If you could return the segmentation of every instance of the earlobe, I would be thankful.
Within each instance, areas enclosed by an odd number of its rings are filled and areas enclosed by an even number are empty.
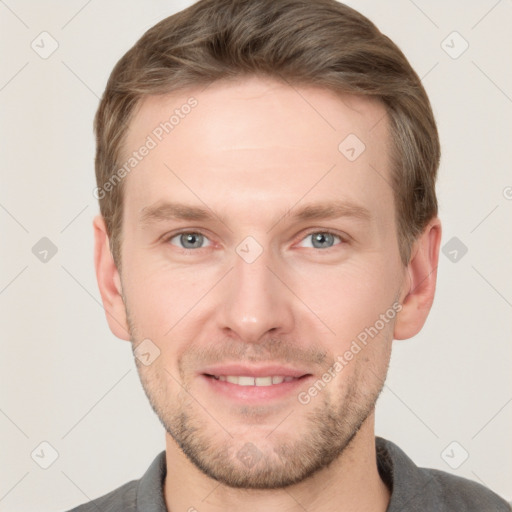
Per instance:
[[[404,297],[402,301],[402,309],[397,317],[394,329],[394,339],[408,339],[417,334],[423,326],[431,309],[435,294],[439,251],[441,239],[441,223],[437,217],[431,220],[414,244],[409,264],[407,268],[407,278],[404,285]]]
[[[97,280],[108,324],[113,334],[118,338],[129,341],[131,340],[126,315],[126,311],[123,299],[122,290],[121,279],[110,250],[110,246],[105,223],[102,216],[99,215],[94,218],[93,222],[95,246],[95,254],[94,259],[96,275]]]

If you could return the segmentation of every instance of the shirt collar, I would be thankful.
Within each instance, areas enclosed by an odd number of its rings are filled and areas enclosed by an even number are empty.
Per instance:
[[[163,491],[166,472],[166,452],[162,451],[154,460],[139,482],[137,490],[137,506],[136,508],[137,512],[167,512]]]

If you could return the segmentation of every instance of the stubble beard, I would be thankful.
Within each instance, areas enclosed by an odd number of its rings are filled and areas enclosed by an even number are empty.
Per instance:
[[[195,397],[189,392],[190,383],[182,383],[168,370],[160,365],[145,366],[135,358],[136,365],[143,388],[152,408],[165,429],[189,460],[205,475],[231,488],[256,489],[280,489],[302,482],[333,463],[349,448],[351,443],[372,412],[383,387],[388,368],[389,359],[378,371],[365,371],[365,367],[360,363],[350,375],[350,379],[344,386],[341,398],[333,400],[331,391],[336,385],[336,378],[305,406],[299,402],[287,413],[275,414],[275,425],[267,428],[266,436],[254,429],[254,420],[262,417],[270,408],[245,407],[237,410],[237,425],[222,424],[215,419],[215,407],[210,412],[201,402],[200,397]],[[127,317],[132,341],[132,350],[141,341],[135,336],[136,330],[126,306]],[[179,389],[177,396],[169,396],[168,383],[174,383]]]

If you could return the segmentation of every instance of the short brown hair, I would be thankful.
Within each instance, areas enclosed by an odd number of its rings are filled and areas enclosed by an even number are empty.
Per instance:
[[[320,86],[338,92],[375,97],[385,105],[388,114],[392,147],[392,185],[394,193],[400,254],[404,266],[409,263],[413,242],[437,212],[435,184],[440,155],[438,133],[429,100],[419,78],[399,48],[368,19],[353,9],[334,0],[201,0],[192,6],[165,19],[149,29],[117,63],[110,76],[95,118],[95,129],[97,145],[95,164],[97,186],[107,183],[116,171],[129,122],[138,103],[144,96],[162,94],[208,84],[221,79],[236,79],[251,75],[265,76],[296,85]],[[115,263],[120,271],[123,209],[123,181],[99,198],[101,213],[105,221]]]

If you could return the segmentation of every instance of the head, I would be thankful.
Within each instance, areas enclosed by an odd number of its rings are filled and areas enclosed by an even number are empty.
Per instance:
[[[97,139],[96,174],[101,216],[95,219],[97,276],[111,331],[154,356],[136,362],[144,388],[167,432],[198,469],[231,487],[277,488],[304,479],[335,460],[371,417],[387,371],[392,340],[411,337],[421,329],[433,301],[440,235],[435,186],[440,149],[430,103],[418,77],[396,45],[359,13],[335,1],[204,0],[152,27],[115,65],[94,121]],[[232,363],[255,369],[277,365],[301,374],[277,397],[245,400],[224,395],[213,375]]]

